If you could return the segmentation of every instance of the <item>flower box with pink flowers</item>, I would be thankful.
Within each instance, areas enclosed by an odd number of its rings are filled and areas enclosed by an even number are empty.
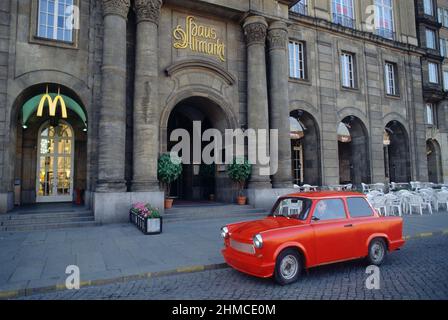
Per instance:
[[[129,216],[130,222],[136,225],[145,235],[149,235],[160,234],[162,231],[162,226],[163,220],[160,214],[158,209],[153,207],[149,204],[141,203],[135,203],[130,210]]]

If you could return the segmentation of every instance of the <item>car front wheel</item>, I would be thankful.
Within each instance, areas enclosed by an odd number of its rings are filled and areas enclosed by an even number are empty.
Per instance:
[[[303,268],[302,261],[301,257],[296,250],[291,249],[287,249],[280,253],[281,254],[277,257],[275,269],[275,281],[281,285],[285,285],[290,284],[298,280]]]
[[[368,258],[368,262],[373,265],[377,265],[377,266],[381,265],[384,261],[386,257],[387,253],[387,247],[385,242],[384,239],[378,238],[372,240],[369,246]]]

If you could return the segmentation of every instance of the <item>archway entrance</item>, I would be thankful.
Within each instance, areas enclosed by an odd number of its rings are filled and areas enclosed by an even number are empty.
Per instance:
[[[370,167],[369,147],[367,130],[361,120],[354,116],[347,116],[337,127],[339,163],[340,184],[346,184],[350,183],[352,184],[371,183]]]
[[[190,154],[178,154],[182,158],[183,166],[183,171],[181,177],[171,185],[171,196],[175,197],[181,200],[192,201],[196,201],[213,200],[225,202],[234,200],[231,192],[232,184],[227,177],[224,167],[219,164],[207,164],[202,161],[202,157],[195,159],[194,154],[195,149],[193,145],[195,139],[201,139],[200,148],[200,154],[211,141],[201,141],[202,134],[208,129],[218,129],[224,137],[224,130],[230,128],[227,118],[221,107],[209,99],[201,97],[192,97],[184,100],[177,104],[171,112],[168,120],[167,133],[167,151],[170,151],[179,141],[170,141],[171,134],[177,129],[182,129],[188,132],[190,148]],[[224,160],[224,152],[221,148],[222,156]],[[215,152],[210,152],[213,157]]]
[[[53,84],[47,85],[37,85],[26,90],[17,100],[17,113],[16,124],[12,129],[15,135],[14,184],[14,199],[15,205],[23,205],[46,202],[71,202],[75,200],[76,190],[81,197],[83,192],[87,189],[87,121],[86,114],[75,94],[67,88]]]
[[[312,115],[302,110],[295,110],[290,113],[290,131],[291,145],[292,173],[293,183],[296,185],[310,184],[311,185],[321,185],[320,145],[319,132],[317,124]]]
[[[439,143],[435,140],[428,140],[426,145],[428,169],[428,176],[429,182],[437,183],[441,183],[443,178],[442,168],[442,164],[440,148]]]
[[[403,125],[397,121],[392,121],[387,124],[385,128],[383,143],[384,145],[384,157],[385,161],[386,177],[389,177],[390,182],[407,183],[411,180],[411,176],[408,140],[408,135]]]

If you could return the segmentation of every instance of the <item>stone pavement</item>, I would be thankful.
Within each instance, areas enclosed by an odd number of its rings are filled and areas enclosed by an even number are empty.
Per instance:
[[[249,276],[229,268],[130,281],[97,286],[83,287],[79,290],[64,290],[19,297],[19,299],[42,300],[61,300],[127,299],[150,300],[162,299],[177,300],[193,300],[222,299],[237,300],[241,299],[266,300],[375,300],[403,299],[422,300],[428,299],[448,300],[448,235],[416,239],[411,239],[402,250],[389,254],[385,262],[380,268],[380,289],[367,289],[365,283],[368,276],[366,269],[367,264],[363,259],[313,268],[302,274],[298,282],[287,286],[279,286],[271,279],[261,279]]]
[[[80,269],[82,283],[107,279],[115,279],[135,275],[173,270],[179,272],[191,270],[194,266],[220,266],[224,261],[220,254],[222,243],[220,236],[220,227],[236,220],[241,222],[242,218],[227,218],[196,221],[164,223],[164,231],[162,235],[145,236],[131,224],[119,224],[85,228],[15,233],[0,233],[0,292],[22,291],[26,289],[64,285],[66,277],[65,270],[68,265],[77,265]],[[448,230],[448,212],[431,215],[405,217],[404,232],[405,236],[414,236],[418,234]],[[247,220],[254,219],[249,216]]]

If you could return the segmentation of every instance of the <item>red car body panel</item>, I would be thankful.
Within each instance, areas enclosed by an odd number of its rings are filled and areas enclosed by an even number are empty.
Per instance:
[[[403,220],[398,217],[382,217],[371,207],[373,213],[371,217],[352,218],[349,213],[346,198],[360,197],[366,199],[363,194],[352,192],[313,192],[287,195],[281,198],[304,198],[312,200],[310,213],[304,221],[292,218],[270,216],[261,220],[237,223],[228,225],[229,235],[224,241],[225,246],[222,252],[227,264],[240,271],[258,277],[271,277],[274,273],[276,259],[280,252],[287,248],[295,248],[301,252],[304,258],[304,267],[309,268],[325,264],[366,257],[368,253],[368,247],[371,240],[378,237],[385,239],[389,251],[398,250],[405,242],[402,234]],[[314,210],[318,201],[323,199],[341,199],[344,203],[346,218],[323,221],[312,221]],[[257,250],[253,245],[253,237],[259,233],[263,239],[263,247]],[[248,252],[241,252],[230,245],[230,240],[238,242],[248,250]]]

